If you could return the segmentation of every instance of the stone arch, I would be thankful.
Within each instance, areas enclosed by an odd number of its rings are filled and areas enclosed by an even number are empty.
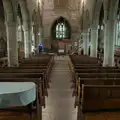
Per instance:
[[[11,23],[16,22],[16,18],[14,13],[14,9],[12,8],[14,8],[11,0],[3,0],[3,4],[5,13],[5,21],[8,22],[13,22]]]
[[[102,2],[102,4],[100,10],[98,19],[96,23],[97,24],[94,24],[98,30],[98,51],[102,51],[101,50],[103,51],[104,47],[103,49],[104,43],[104,6]]]
[[[0,37],[0,58],[5,57],[7,52],[7,44],[6,40],[2,37]]]
[[[3,25],[2,23],[2,30],[0,34],[0,44],[1,48],[0,46],[1,51],[0,49],[1,54],[0,52],[1,56],[0,57],[5,57],[7,54],[6,55],[7,51],[7,42],[8,38],[6,26],[7,24],[11,24],[12,22],[12,24],[16,23],[15,13],[14,12],[14,8],[13,4],[11,0],[0,0],[0,9],[3,20],[2,18]]]
[[[54,27],[56,26],[58,22],[63,20],[64,22],[65,20],[65,24],[67,24],[67,26],[70,31],[69,35],[68,35],[70,40],[71,36],[71,27],[69,21],[65,18],[61,16],[57,18],[56,18],[52,24],[51,29],[51,38],[54,39],[55,39],[54,34],[53,36],[54,32],[53,34],[53,29],[56,29]]]
[[[18,4],[17,9],[17,16],[19,20],[18,21],[22,24],[23,24],[23,20],[21,10],[20,4]]]
[[[111,19],[116,19],[117,18],[117,13],[120,6],[120,0],[114,0],[114,2],[112,1],[113,3],[112,2],[110,7],[109,16],[111,16]],[[110,12],[112,12],[110,13]],[[113,13],[111,14],[111,13]],[[114,4],[114,5],[113,5]]]
[[[35,9],[34,9],[32,13],[32,22],[34,22],[34,25],[36,23],[37,19],[37,17]]]
[[[97,0],[94,7],[93,17],[91,18],[93,18],[92,23],[93,25],[97,26],[99,23],[99,19],[101,8],[103,4],[103,1],[101,0]]]
[[[6,31],[5,22],[5,18],[6,14],[4,9],[3,2],[4,1],[0,0],[0,27],[1,25],[0,33],[0,37],[3,37],[6,41]]]
[[[24,39],[24,52],[25,58],[29,58],[29,57],[31,53],[31,47],[32,47],[31,43],[32,35],[31,37],[32,28],[31,30],[32,26],[31,28],[32,24],[31,26],[31,21],[29,12],[28,5],[26,0],[19,0],[18,3],[21,9],[22,18],[23,24]]]
[[[115,23],[115,39],[114,46],[115,44],[115,49],[118,48],[120,45],[119,32],[120,28],[119,30],[120,16],[120,0],[116,0],[115,7],[110,9],[114,10],[113,11],[113,13],[112,13]],[[113,6],[112,5],[112,7],[113,7]],[[115,51],[116,51],[117,50],[115,50]],[[116,53],[115,54],[116,56]]]
[[[1,12],[0,17],[0,21],[1,19],[4,23],[5,19],[5,15],[4,8],[2,0],[0,0],[0,10]]]
[[[30,21],[29,12],[27,4],[27,1],[25,0],[20,0],[19,2],[18,0],[19,7],[20,5],[22,15],[23,25],[25,29],[28,29],[30,26]]]
[[[86,30],[89,28],[90,22],[90,17],[89,10],[88,9],[84,11],[83,16],[83,29]]]
[[[31,19],[32,23],[32,28],[34,25],[35,30],[34,28],[35,31],[33,32],[38,32],[39,31],[39,27],[36,25],[38,25],[37,21],[38,23],[37,18],[37,13],[35,9],[34,9],[32,13],[32,21]]]

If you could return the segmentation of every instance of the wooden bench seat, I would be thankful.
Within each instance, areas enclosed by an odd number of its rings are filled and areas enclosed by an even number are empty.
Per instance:
[[[114,78],[112,79],[120,78],[120,76],[119,72],[114,72],[116,73],[112,72],[104,73],[99,72],[101,73],[76,73],[75,77],[74,78],[72,88],[76,88],[76,85],[78,81],[78,78],[82,79],[83,78],[87,78],[91,80],[92,79],[96,78],[100,79],[105,78],[105,79]]]
[[[74,66],[74,69],[117,69],[119,67],[105,67],[97,65],[98,66],[94,65],[90,65],[92,66]]]
[[[112,69],[106,68],[102,68],[98,69],[75,69],[75,72],[80,73],[106,73],[109,72],[107,73],[112,72],[120,72],[120,69],[116,68],[110,68]]]
[[[115,79],[113,78],[106,79],[104,78],[99,79],[101,78],[95,78],[91,79],[87,78],[81,78],[79,82],[75,87],[74,91],[73,92],[75,93],[73,93],[76,98],[75,99],[75,107],[79,105],[78,101],[79,103],[79,96],[81,99],[82,95],[82,90],[81,92],[82,88],[81,90],[83,84],[84,85],[120,85],[120,78]],[[79,87],[80,85],[80,89]]]
[[[91,78],[89,79],[94,78],[120,78],[120,75],[118,71],[118,73],[110,72],[112,73],[108,72],[110,73],[80,73],[76,74],[79,76],[77,77],[84,78]]]
[[[83,64],[79,63],[81,64],[74,64],[73,63],[74,67],[79,67],[77,68],[81,67],[85,67],[96,66],[97,67],[98,66],[99,68],[100,64],[96,63],[97,64],[86,64],[88,63]]]
[[[4,69],[0,69],[0,74],[3,73],[5,74],[10,73],[30,73],[28,74],[35,73],[41,73],[43,74],[40,76],[42,80],[43,78],[45,86],[47,88],[49,88],[49,80],[46,78],[48,78],[48,74],[46,69],[26,69],[12,68],[2,68]],[[42,75],[43,75],[43,76],[42,77]]]
[[[44,65],[42,66],[46,66],[50,63],[53,62],[54,58],[53,60],[53,55],[46,55],[44,56],[34,57],[27,59],[19,59],[19,64],[21,65],[26,64],[28,65],[32,64],[30,65],[35,64],[41,64],[41,66]],[[4,68],[2,67],[7,67],[7,56],[5,60],[1,60],[2,62],[0,66],[0,67]],[[3,63],[4,63],[4,64],[3,65]]]
[[[27,73],[35,73],[36,72],[37,73],[46,72],[46,69],[26,69],[20,68],[22,69],[18,68],[2,68],[1,70],[0,68],[0,73],[22,73],[20,72],[24,73],[22,72]]]
[[[107,111],[105,112],[110,111],[120,111],[120,85],[115,86],[111,85],[82,85],[82,111],[85,112],[94,112]]]
[[[101,78],[99,79],[103,78],[107,78],[105,79],[111,78],[115,78],[113,79],[118,78],[120,78],[120,76],[119,71],[117,72],[113,73],[115,72],[109,72],[103,73],[105,72],[101,73],[103,72],[95,73],[76,73],[73,80],[73,85],[75,83],[76,84],[78,80],[79,76],[81,78],[89,78],[91,80],[93,78]]]
[[[120,78],[115,78],[117,79],[111,78],[106,79],[104,78],[91,78],[93,79],[85,78],[81,78],[80,80],[75,87],[75,91],[74,91],[76,96],[78,96],[78,92],[80,92],[82,91],[79,91],[78,86],[79,88],[79,84],[81,89],[83,84],[86,85],[120,85]]]
[[[29,66],[31,65],[27,66],[28,65],[24,66],[26,65],[22,66],[20,66],[16,68],[23,69],[45,69],[49,66]]]
[[[79,56],[71,55],[70,58],[73,64],[73,65],[78,64],[87,64],[85,63],[90,64],[97,64],[98,63],[98,59],[97,58],[93,58],[88,56]]]
[[[26,73],[22,72],[24,73],[20,72],[22,73],[0,73],[0,77],[1,79],[5,78],[3,79],[8,78],[37,78],[41,79],[42,83],[42,87],[43,91],[42,95],[44,96],[48,96],[48,90],[47,92],[48,84],[44,78],[44,73]]]
[[[82,87],[82,84],[89,85],[120,85],[120,78],[115,78],[117,79],[111,78],[107,78],[109,79],[103,78],[91,78],[93,79],[85,78],[81,78],[80,81],[80,87]]]

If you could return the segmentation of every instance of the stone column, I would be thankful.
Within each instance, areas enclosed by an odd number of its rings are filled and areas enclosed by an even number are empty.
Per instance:
[[[115,65],[114,60],[114,48],[115,36],[115,32],[116,26],[115,28],[116,24],[116,21],[114,20],[108,20],[105,25],[104,41],[104,57],[103,66],[114,66]]]
[[[83,45],[84,55],[89,55],[89,33],[87,32],[83,32]]]
[[[42,41],[43,33],[43,29],[41,28],[39,28],[39,44],[43,44],[43,39]]]
[[[35,44],[36,52],[39,53],[39,44],[43,43],[41,41],[41,35],[39,31],[40,31],[38,27],[37,29],[37,26],[34,26],[34,32]]]
[[[30,45],[30,31],[28,29],[24,31],[24,48],[25,58],[29,58],[30,56],[30,50],[31,52]]]
[[[82,35],[80,35],[80,39],[78,41],[78,54],[81,54],[81,51],[83,46],[82,43],[83,45],[83,40]]]
[[[81,52],[81,50],[80,46],[81,48],[80,41],[79,39],[77,43],[78,43],[78,54],[82,53]]]
[[[14,23],[10,22],[6,22],[6,26],[7,40],[7,45],[8,59],[8,65],[9,67],[13,67],[18,66],[18,51],[17,36],[17,27],[16,23],[12,22]]]
[[[98,29],[96,28],[91,28],[91,41],[90,52],[90,56],[93,57],[97,57],[97,53],[98,43]]]

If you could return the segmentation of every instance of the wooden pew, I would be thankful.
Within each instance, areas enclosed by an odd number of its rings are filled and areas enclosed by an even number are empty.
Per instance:
[[[34,103],[30,103],[29,105],[21,107],[15,106],[17,107],[4,108],[0,108],[0,112],[19,112],[28,113],[30,117],[30,120],[33,120],[32,113],[35,112],[36,118],[36,120],[42,120],[42,111],[41,96],[42,98],[41,93],[42,92],[41,85],[41,80],[37,78],[36,79],[34,78],[0,78],[0,82],[32,82],[36,84],[36,102],[35,107],[32,107],[32,104]]]
[[[117,79],[111,78],[106,79],[104,78],[95,78],[91,79],[87,78],[81,78],[74,91],[74,95],[77,96],[75,98],[75,102],[74,107],[77,108],[75,107],[79,105],[79,98],[80,100],[82,93],[81,95],[82,91],[81,92],[82,88],[81,90],[83,84],[86,85],[120,85],[120,78],[115,78]],[[80,93],[80,97],[79,95]]]
[[[101,69],[103,68],[108,69],[112,69],[110,68],[114,69],[117,69],[119,67],[105,67],[97,65],[86,66],[88,65],[84,66],[83,65],[81,66],[74,66],[74,69],[91,69],[89,68],[94,69]]]
[[[98,59],[97,58],[93,58],[88,56],[76,56],[72,55],[71,57],[70,55],[70,58],[72,62],[74,65],[77,64],[83,64],[87,63],[88,64],[92,64],[90,63],[94,64],[98,63]]]
[[[83,113],[89,112],[93,112],[106,111],[106,112],[109,111],[107,112],[112,111],[120,111],[120,85],[112,86],[114,85],[82,85],[82,109]]]
[[[120,76],[119,71],[117,72],[114,73],[114,72],[103,73],[105,72],[101,73],[103,72],[97,73],[76,73],[72,86],[72,88],[75,88],[75,90],[78,82],[78,78],[81,78],[79,79],[84,78],[89,78],[90,80],[96,78],[100,79],[103,78],[107,79],[111,78],[116,79],[116,78],[120,78]],[[73,95],[74,97],[74,93],[75,93],[73,90]]]
[[[107,120],[105,119],[110,120],[118,120],[120,116],[120,93],[119,95],[120,90],[120,86],[116,86],[106,85],[108,86],[102,85],[83,85],[82,88],[82,94],[83,92],[82,99],[82,105],[79,105],[77,115],[77,120],[85,119],[90,120]]]
[[[25,68],[27,69],[20,68],[22,69],[18,68],[2,68],[1,70],[0,68],[0,73],[22,73],[20,72],[24,73],[22,72],[27,73],[34,73],[34,72],[38,73],[45,72],[47,70],[45,69],[29,69]]]
[[[75,69],[75,73],[105,73],[109,72],[107,73],[112,72],[120,72],[120,69],[114,68],[108,69],[110,68],[103,68],[105,67],[102,68],[98,69],[100,68],[96,69],[89,69],[91,68],[87,69]]]
[[[49,88],[49,81],[47,79],[47,72],[46,74],[47,70],[45,69],[26,69],[12,68],[2,68],[1,70],[0,68],[0,73],[7,73],[5,74],[10,73],[30,73],[28,74],[33,73],[41,73],[44,75],[40,77],[42,78],[44,82],[44,85],[45,89]]]
[[[88,74],[93,73],[103,73],[106,72],[104,73],[113,72],[119,72],[120,70],[119,68],[113,67],[102,67],[98,68],[100,67],[93,68],[89,67],[85,69],[85,67],[81,68],[74,68],[73,72],[72,73],[73,77],[74,76],[76,76],[76,73],[90,73]],[[74,77],[73,82],[74,82],[75,77]]]
[[[29,61],[29,59],[26,61],[22,61],[24,62],[20,64],[20,67],[25,67],[32,66],[34,68],[38,66],[43,66],[47,68],[47,80],[51,81],[50,80],[49,77],[50,79],[50,74],[52,67],[54,63],[54,58],[51,54],[50,56],[48,55],[47,61],[46,63],[44,57],[42,58],[43,57],[38,58],[37,56],[36,59],[30,59]],[[40,59],[41,61],[38,60]]]
[[[43,83],[45,83],[44,80],[44,73],[0,73],[0,77],[1,79],[5,78],[3,79],[8,78],[27,78],[31,79],[32,78],[36,79],[37,78],[41,79],[42,95],[43,99],[42,97],[43,101],[43,105],[45,108],[45,96],[48,96],[47,88],[45,84]]]
[[[80,73],[76,74],[79,76],[77,77],[84,78],[91,78],[89,79],[94,78],[120,78],[120,75],[118,71],[118,73],[110,72],[112,73],[108,72],[110,73]]]
[[[32,63],[34,64],[35,62],[41,64],[42,67],[42,65],[46,65],[50,62],[53,61],[53,55],[42,55],[38,57],[34,57],[27,59],[23,58],[25,59],[20,59],[19,61],[20,65],[22,64],[29,63],[33,64]],[[1,59],[2,63],[2,65],[0,67],[3,67],[1,68],[6,67],[7,67],[7,56],[4,61],[4,59]],[[32,62],[30,62],[30,61],[31,61]],[[3,65],[3,63],[4,63],[4,64]]]

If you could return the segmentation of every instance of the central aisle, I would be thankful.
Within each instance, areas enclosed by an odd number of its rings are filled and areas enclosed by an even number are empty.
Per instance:
[[[71,80],[70,72],[68,64],[69,59],[66,55],[65,57],[58,58],[60,57],[55,58],[55,64],[54,64],[51,76],[51,80],[50,89],[48,91],[48,95],[49,95],[46,102],[46,107],[47,108],[43,109],[43,120],[77,120],[77,113],[75,108],[74,110],[74,98],[72,98],[72,92],[70,80]]]

